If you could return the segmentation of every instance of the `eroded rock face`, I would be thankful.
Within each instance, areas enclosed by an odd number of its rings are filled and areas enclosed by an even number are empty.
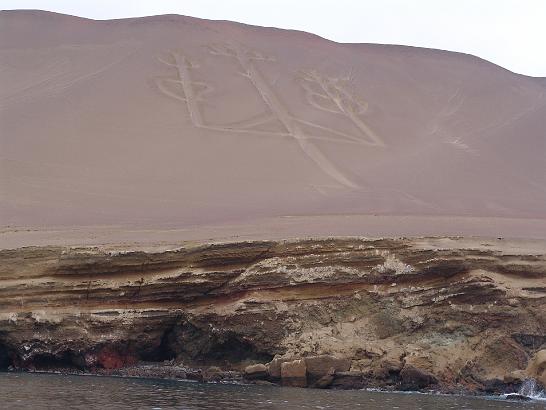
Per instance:
[[[244,371],[245,378],[252,380],[253,379],[263,379],[267,378],[268,374],[268,369],[266,365],[259,363],[260,364],[251,365],[247,366]]]
[[[417,390],[429,387],[432,385],[437,383],[437,379],[433,374],[426,370],[422,368],[414,366],[415,365],[406,364],[403,368],[400,373],[401,383],[402,388],[408,390]]]
[[[313,384],[312,387],[319,388],[323,388],[321,389],[327,388],[331,385],[335,377],[336,372],[334,367],[330,367],[328,371]]]
[[[170,361],[203,369],[218,367],[212,378],[229,370],[253,369],[254,378],[287,384],[329,387],[338,388],[383,387],[390,388],[434,388],[446,391],[506,389],[521,382],[518,370],[544,381],[541,373],[528,360],[546,346],[546,242],[448,238],[410,239],[343,239],[242,242],[193,246],[173,250],[145,249],[35,247],[0,251],[0,365],[26,369],[56,367],[88,370],[126,368],[139,363]]]
[[[300,387],[307,387],[307,370],[306,363],[304,359],[299,359],[281,363],[281,378],[283,386]]]
[[[531,360],[527,369],[526,368],[526,373],[528,377],[533,378],[537,380],[544,386],[546,386],[546,349],[538,351],[535,356]]]
[[[313,356],[305,358],[306,367],[308,376],[312,378],[320,378],[326,375],[330,374],[334,374],[336,372],[341,372],[348,371],[351,366],[351,360],[344,358],[339,358],[329,355],[323,355],[319,356]],[[329,370],[333,369],[333,373]]]

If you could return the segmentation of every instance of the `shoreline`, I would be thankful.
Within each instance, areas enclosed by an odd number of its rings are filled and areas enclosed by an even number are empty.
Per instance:
[[[163,376],[159,373],[155,375],[135,375],[119,374],[115,372],[109,373],[101,372],[77,371],[71,371],[67,369],[49,370],[42,370],[15,369],[11,370],[0,370],[0,374],[50,375],[61,376],[90,377],[143,380],[179,383],[193,383],[216,384],[240,386],[260,386],[264,387],[298,389],[298,387],[284,386],[278,383],[256,383],[256,381],[248,380],[244,379],[243,373],[239,373],[240,379],[197,380],[189,378],[179,378]],[[476,398],[488,400],[495,400],[513,402],[525,401],[534,402],[546,401],[546,396],[542,397],[523,396],[516,392],[503,392],[505,393],[466,390],[454,391],[445,391],[432,389],[422,390],[399,390],[392,388],[363,387],[356,389],[328,388],[327,390],[338,391],[361,391],[386,394],[415,394],[432,396],[461,397]],[[200,371],[201,369],[192,368],[195,371]],[[315,387],[307,387],[311,389],[318,389]],[[159,365],[157,371],[162,367]],[[513,398],[509,397],[513,394]]]
[[[299,389],[301,387],[287,386],[283,386],[279,383],[259,383],[255,380],[249,380],[244,378],[243,372],[229,371],[240,377],[235,379],[225,378],[206,380],[198,380],[190,378],[182,378],[162,376],[160,371],[154,375],[138,375],[122,374],[116,371],[112,372],[75,371],[67,369],[49,370],[10,369],[6,370],[0,370],[0,373],[15,374],[28,374],[87,377],[108,377],[124,379],[151,380],[165,381],[187,383],[205,383],[244,386],[266,386],[278,388],[282,388]],[[432,389],[418,390],[399,390],[395,388],[364,387],[362,388],[321,388],[310,386],[304,388],[311,389],[342,391],[346,390],[401,394],[419,394],[449,396],[476,397],[483,398],[495,398],[502,399],[503,395],[512,393],[513,392],[503,393],[467,390],[453,391],[452,392]],[[202,368],[191,368],[194,373],[202,372]],[[120,371],[128,370],[133,368],[126,368],[116,370]],[[161,366],[158,366],[156,370],[161,370]]]

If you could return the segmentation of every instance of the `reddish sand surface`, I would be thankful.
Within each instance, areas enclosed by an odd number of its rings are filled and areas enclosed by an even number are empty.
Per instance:
[[[61,243],[86,244],[94,243],[349,235],[365,236],[430,235],[500,236],[527,238],[546,238],[546,79],[520,76],[474,56],[429,49],[384,45],[335,43],[307,33],[169,15],[125,20],[97,21],[39,11],[5,11],[0,13],[0,247]]]

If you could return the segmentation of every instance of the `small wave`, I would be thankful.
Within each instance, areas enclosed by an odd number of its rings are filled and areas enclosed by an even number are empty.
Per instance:
[[[506,399],[525,400],[531,400],[546,401],[546,393],[534,379],[529,379],[524,381],[518,392],[518,393],[506,394],[502,397]]]

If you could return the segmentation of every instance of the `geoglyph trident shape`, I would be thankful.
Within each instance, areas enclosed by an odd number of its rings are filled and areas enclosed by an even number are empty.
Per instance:
[[[294,138],[306,156],[312,160],[320,169],[345,187],[358,188],[358,185],[345,176],[313,143],[314,139],[381,147],[385,144],[360,117],[367,109],[367,104],[349,92],[344,85],[347,80],[321,76],[317,71],[301,71],[300,80],[308,101],[314,108],[344,116],[359,131],[359,135],[353,135],[298,118],[291,113],[274,88],[260,71],[256,63],[275,62],[273,58],[240,46],[221,44],[206,47],[210,54],[234,59],[240,68],[240,74],[247,78],[257,91],[266,106],[267,113],[230,124],[207,124],[201,115],[200,102],[204,101],[205,96],[213,91],[213,87],[206,82],[192,80],[191,71],[200,67],[180,52],[169,52],[169,60],[160,57],[161,62],[176,69],[177,78],[157,78],[158,88],[167,95],[178,100],[185,102],[192,122],[195,127],[224,132],[247,133]],[[255,128],[270,121],[281,123],[284,131],[266,131]],[[327,132],[332,137],[327,137],[306,132],[304,127]]]

